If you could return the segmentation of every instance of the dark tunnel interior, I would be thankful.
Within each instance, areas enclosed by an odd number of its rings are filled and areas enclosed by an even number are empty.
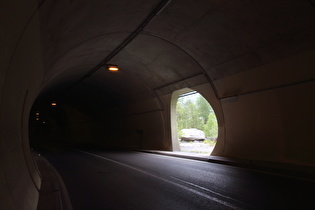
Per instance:
[[[39,96],[34,103],[30,113],[29,126],[30,146],[35,147],[44,143],[63,146],[74,144],[82,144],[109,145],[116,140],[119,142],[119,119],[123,114],[123,110],[117,110],[118,103],[114,97],[94,91],[95,89],[86,87],[82,88],[76,88],[79,89],[79,93],[70,92],[72,94],[63,93],[58,95],[54,94]],[[52,103],[56,103],[56,105],[52,105]]]
[[[178,152],[179,148],[176,130],[176,103],[179,95],[195,90],[208,101],[216,114],[218,125],[218,138],[211,157],[241,160],[252,165],[286,169],[301,168],[306,170],[315,168],[315,135],[314,131],[315,108],[315,8],[312,0],[268,0],[262,1],[234,0],[136,0],[132,1],[122,0],[54,0],[31,0],[25,1],[13,0],[0,3],[1,34],[0,89],[0,192],[4,209],[35,209],[43,180],[34,161],[33,151],[40,147],[53,148],[57,145],[65,147],[87,147]],[[119,71],[113,72],[106,70],[109,65],[119,66]]]

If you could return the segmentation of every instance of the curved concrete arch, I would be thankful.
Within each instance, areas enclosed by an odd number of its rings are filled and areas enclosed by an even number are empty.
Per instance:
[[[184,53],[188,55],[200,68],[204,74],[204,75],[207,79],[210,84],[211,84],[212,88],[213,89],[216,96],[218,99],[218,94],[214,84],[213,83],[213,79],[211,77],[205,70],[197,60],[190,54],[178,45],[177,45],[169,40],[166,39],[158,36],[158,35],[148,33],[144,32],[143,34],[150,36],[152,36],[162,40],[174,46],[180,50]]]
[[[2,20],[11,22],[2,23],[5,33],[1,33],[0,37],[5,47],[2,55],[0,77],[1,77],[0,88],[1,89],[0,122],[1,127],[0,148],[1,157],[0,164],[1,175],[0,188],[0,198],[1,208],[6,209],[36,209],[41,183],[41,176],[35,164],[29,147],[28,138],[28,125],[29,113],[36,95],[38,94],[39,84],[43,74],[42,69],[42,57],[41,44],[39,41],[41,37],[38,26],[39,19],[38,14],[38,6],[37,2],[12,2],[8,4],[1,5],[1,10]],[[14,15],[19,13],[18,17]]]
[[[120,42],[128,36],[130,32],[114,32],[110,33],[102,34],[96,36],[90,37],[77,43],[69,48],[69,49],[54,60],[51,63],[47,64],[47,69],[45,73],[45,77],[43,81],[44,85],[50,80],[67,71],[70,69],[79,69],[82,64],[84,64],[80,62],[87,62],[92,64],[89,66],[84,66],[84,70],[93,68],[95,64],[99,62],[111,52],[116,46]],[[106,45],[107,47],[105,50],[101,45]],[[80,72],[80,75],[84,74],[84,72]],[[87,59],[91,59],[90,63]],[[51,83],[56,83],[55,81]],[[93,57],[90,55],[93,54]]]

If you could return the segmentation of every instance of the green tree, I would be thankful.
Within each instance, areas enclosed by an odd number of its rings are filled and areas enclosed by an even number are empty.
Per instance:
[[[198,115],[203,121],[203,122],[205,125],[208,119],[209,114],[213,111],[210,105],[206,99],[202,96],[199,93],[196,100],[196,103]]]
[[[195,102],[190,99],[179,98],[176,109],[177,113],[177,127],[178,131],[189,128],[196,128],[202,130],[204,126],[203,121],[200,117],[200,115]]]
[[[216,118],[214,113],[210,113],[208,116],[208,118],[207,122],[204,127],[204,131],[207,137],[217,137],[218,135],[218,127]]]
[[[217,137],[218,133],[218,127],[216,117],[212,108],[205,98],[204,98],[199,94],[194,101],[189,98],[185,97],[178,98],[178,100],[176,109],[177,113],[177,129],[180,137],[180,133],[181,129],[196,128],[204,131],[207,137]]]
[[[181,98],[179,98],[177,104],[176,108],[176,112],[177,130],[179,131],[186,127],[187,127],[187,115],[185,113],[185,106],[183,102],[183,99]]]

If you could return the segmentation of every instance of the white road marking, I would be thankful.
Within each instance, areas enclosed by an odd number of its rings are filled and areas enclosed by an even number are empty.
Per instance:
[[[150,176],[158,179],[168,183],[184,189],[203,197],[209,199],[232,209],[243,209],[220,199],[209,195],[205,193],[196,190],[175,182],[156,175],[140,169],[123,163],[116,161],[112,159],[108,158],[95,154],[80,150],[75,150],[82,153],[83,153],[102,159],[115,163],[120,165],[137,171]],[[198,188],[212,193],[231,200],[235,200],[220,194],[208,189],[180,179],[174,177],[170,177],[181,182]]]

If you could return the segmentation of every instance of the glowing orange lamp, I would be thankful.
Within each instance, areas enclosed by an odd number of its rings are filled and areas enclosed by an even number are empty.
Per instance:
[[[107,65],[107,70],[114,72],[117,72],[119,69],[118,65]]]

